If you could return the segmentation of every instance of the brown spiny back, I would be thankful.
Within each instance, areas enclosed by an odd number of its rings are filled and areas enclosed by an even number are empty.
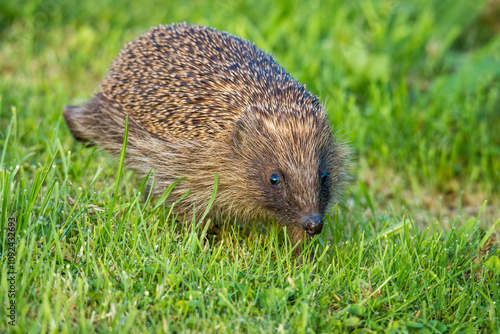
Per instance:
[[[243,39],[205,27],[178,24],[176,25],[156,27],[125,46],[111,67],[102,87],[103,96],[118,106],[113,110],[120,110],[144,129],[164,139],[197,139],[203,142],[233,129],[235,123],[250,105],[266,111],[270,117],[278,110],[281,114],[289,112],[316,113],[320,107],[318,100],[293,78],[266,53]]]

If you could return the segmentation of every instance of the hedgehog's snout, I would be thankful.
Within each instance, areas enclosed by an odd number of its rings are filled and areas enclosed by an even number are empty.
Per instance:
[[[307,218],[303,226],[304,230],[311,236],[321,233],[323,225],[323,220],[322,222],[321,216],[317,215],[315,216],[311,216]]]

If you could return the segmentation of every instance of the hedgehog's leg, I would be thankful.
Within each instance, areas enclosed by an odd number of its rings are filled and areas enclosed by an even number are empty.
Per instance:
[[[287,233],[289,237],[293,247],[295,247],[294,252],[295,258],[299,259],[300,263],[302,263],[306,260],[305,255],[303,252],[306,242],[312,240],[307,234],[301,227],[295,226],[287,226]],[[310,258],[307,260],[313,260],[314,256],[314,252],[311,252]]]
[[[150,195],[154,195],[152,193],[152,187],[151,180],[148,180],[148,181],[143,190],[143,200],[146,202]]]
[[[71,133],[75,139],[83,143],[87,146],[95,146],[91,139],[88,135],[89,134],[88,130],[90,125],[87,117],[88,111],[86,106],[82,107],[74,106],[64,106],[63,112],[64,118],[66,122]]]

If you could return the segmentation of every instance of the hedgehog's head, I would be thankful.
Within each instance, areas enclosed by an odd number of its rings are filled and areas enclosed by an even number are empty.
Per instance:
[[[347,176],[347,151],[341,144],[335,141],[326,114],[321,107],[311,111],[297,110],[281,110],[277,113],[258,107],[254,107],[234,125],[233,142],[238,159],[243,166],[246,192],[254,203],[245,203],[253,208],[256,216],[272,219],[281,224],[299,226],[311,236],[321,232],[324,218],[344,188]]]

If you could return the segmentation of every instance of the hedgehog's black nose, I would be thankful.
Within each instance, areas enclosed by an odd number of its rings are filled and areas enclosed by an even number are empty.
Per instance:
[[[304,229],[310,236],[315,235],[321,233],[323,225],[323,220],[322,222],[321,216],[314,216],[312,217],[308,217],[304,225]]]

